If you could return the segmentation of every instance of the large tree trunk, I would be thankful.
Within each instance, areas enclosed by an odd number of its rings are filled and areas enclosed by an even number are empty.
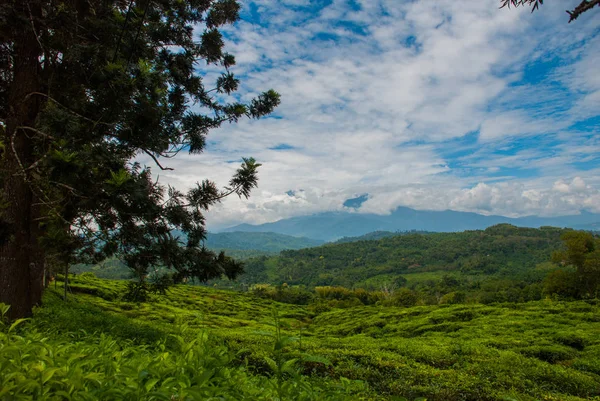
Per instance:
[[[4,200],[8,206],[3,212],[3,219],[9,224],[12,234],[10,241],[6,246],[0,267],[0,302],[10,304],[9,317],[16,318],[30,316],[33,306],[40,303],[43,287],[43,254],[38,242],[40,233],[39,221],[40,209],[33,194],[26,168],[33,163],[34,155],[33,142],[27,131],[19,128],[23,126],[34,127],[43,99],[31,93],[40,91],[39,72],[39,57],[42,52],[32,25],[27,30],[23,25],[23,29],[14,45],[13,79],[9,94],[9,114],[4,135],[5,155],[3,163],[4,176]],[[27,10],[21,14],[33,16],[40,15],[39,2],[31,1]]]

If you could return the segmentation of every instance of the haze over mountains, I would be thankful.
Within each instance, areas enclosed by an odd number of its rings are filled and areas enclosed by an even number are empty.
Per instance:
[[[565,227],[588,230],[596,230],[600,225],[600,215],[584,211],[577,215],[550,217],[529,216],[517,218],[513,218],[502,216],[487,216],[468,212],[448,211],[423,211],[400,206],[389,215],[363,214],[348,212],[328,212],[305,216],[300,216],[258,225],[242,224],[221,231],[228,232],[270,232],[298,237],[304,237],[326,241],[332,241],[345,237],[352,237],[359,236],[376,231],[404,231],[413,230],[437,232],[452,232],[468,230],[483,229],[501,223],[506,223],[521,227],[539,227],[544,226]]]
[[[206,248],[217,250],[225,249],[230,250],[256,250],[271,253],[276,253],[285,250],[290,250],[314,247],[321,245],[325,242],[321,240],[279,234],[268,232],[256,232],[252,233],[244,232],[224,232],[222,233],[208,233],[205,243]]]

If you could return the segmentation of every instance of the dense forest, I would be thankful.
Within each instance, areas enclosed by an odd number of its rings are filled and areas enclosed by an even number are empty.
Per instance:
[[[538,229],[520,228],[504,224],[483,230],[452,233],[411,234],[391,236],[382,239],[332,244],[314,248],[282,252],[277,256],[265,256],[247,260],[244,274],[238,280],[244,284],[264,283],[311,288],[322,286],[339,286],[351,289],[359,288],[371,291],[376,291],[405,288],[418,291],[429,304],[439,301],[444,295],[458,291],[481,302],[491,302],[515,299],[531,300],[542,298],[543,281],[550,271],[557,269],[558,265],[550,263],[551,254],[562,246],[561,236],[569,230],[547,227]]]

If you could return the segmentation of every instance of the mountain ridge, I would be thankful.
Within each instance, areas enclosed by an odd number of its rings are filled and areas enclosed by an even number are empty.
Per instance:
[[[311,247],[315,247],[324,244],[324,241],[305,237],[299,237],[270,232],[255,232],[234,231],[230,232],[215,233],[209,232],[205,241],[205,246],[210,249],[220,250],[223,249],[248,250],[252,250],[268,252],[279,252],[285,250],[292,250]]]
[[[564,228],[588,229],[600,226],[600,215],[584,211],[576,215],[545,217],[531,215],[516,218],[497,215],[483,215],[472,212],[465,212],[448,210],[442,211],[435,211],[417,210],[405,207],[399,207],[388,215],[366,214],[347,212],[325,212],[303,216],[298,216],[258,225],[254,225],[246,223],[221,230],[220,232],[244,231],[249,232],[271,232],[298,237],[305,237],[325,241],[334,241],[344,237],[358,237],[376,231],[408,231],[412,230],[436,232],[456,232],[468,230],[482,230],[494,225],[506,223],[519,227],[527,227],[536,228],[544,226],[552,226]]]

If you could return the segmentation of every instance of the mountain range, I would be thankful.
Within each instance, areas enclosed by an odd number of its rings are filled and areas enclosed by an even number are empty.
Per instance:
[[[483,229],[498,224],[506,223],[519,227],[530,227],[535,228],[545,226],[564,227],[587,230],[597,230],[600,226],[600,215],[584,211],[577,215],[550,217],[529,216],[516,218],[495,215],[487,216],[471,212],[445,211],[423,211],[400,206],[389,215],[365,214],[353,212],[327,212],[311,215],[294,217],[260,225],[242,224],[221,231],[228,232],[270,232],[298,237],[305,237],[325,241],[334,241],[344,237],[355,237],[378,231],[409,231],[414,230],[436,232],[454,232]]]
[[[283,250],[292,250],[320,246],[325,241],[268,232],[257,232],[253,233],[243,232],[224,232],[222,233],[208,233],[205,243],[206,248],[216,250],[255,250],[270,253],[277,253]]]

